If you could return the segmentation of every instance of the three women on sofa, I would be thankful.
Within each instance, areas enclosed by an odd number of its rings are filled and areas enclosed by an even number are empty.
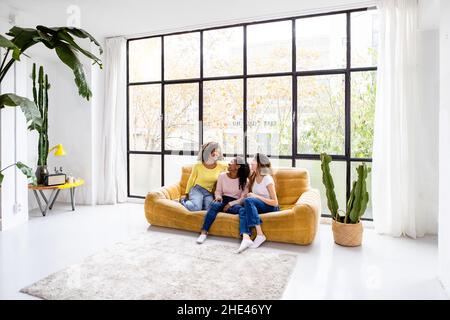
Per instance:
[[[218,161],[221,157],[219,143],[211,142],[204,145],[199,155],[200,162],[194,165],[186,188],[187,196],[180,201],[189,211],[207,210],[202,229],[196,243],[204,243],[208,232],[217,215],[221,211],[232,214],[239,214],[240,226],[241,244],[237,252],[239,253],[250,247],[255,248],[259,247],[266,239],[261,227],[260,214],[279,210],[274,181],[272,175],[270,160],[265,154],[257,153],[251,163],[251,173],[243,158],[237,157],[231,160],[227,167],[227,171],[222,173],[224,164]],[[250,237],[250,227],[255,227],[257,235],[253,242]],[[212,191],[217,180],[217,185],[213,198]]]

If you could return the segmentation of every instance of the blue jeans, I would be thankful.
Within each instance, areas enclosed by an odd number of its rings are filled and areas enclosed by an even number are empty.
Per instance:
[[[256,198],[246,198],[244,201],[244,210],[242,218],[240,214],[240,219],[245,221],[245,233],[250,234],[250,228],[261,224],[262,220],[260,219],[259,214],[271,212],[278,211],[280,210],[279,206],[271,206],[265,203],[261,200]]]
[[[184,199],[181,200],[181,204],[185,207],[190,211],[208,210],[214,198],[211,192],[202,187],[198,185],[194,185],[190,190],[188,196],[188,200]]]
[[[218,213],[222,211],[225,206],[230,202],[237,199],[227,196],[222,196],[222,202],[213,202],[210,207],[206,214],[202,230],[209,231],[210,228],[216,217]],[[226,212],[232,214],[239,214],[240,218],[240,234],[248,229],[246,226],[246,220],[241,218],[241,215],[245,217],[245,210],[241,205],[237,204],[230,207]]]

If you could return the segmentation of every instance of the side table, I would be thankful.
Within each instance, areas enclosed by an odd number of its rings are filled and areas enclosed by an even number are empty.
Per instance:
[[[41,212],[44,217],[49,210],[51,210],[58,196],[60,191],[64,189],[69,189],[71,198],[71,202],[72,210],[73,212],[75,209],[75,189],[80,186],[84,184],[84,179],[79,179],[72,183],[66,183],[61,185],[51,186],[39,185],[35,185],[29,184],[28,189],[32,190],[38,203]],[[49,196],[48,200],[44,193],[44,190],[51,190],[50,198]],[[44,206],[39,196],[40,193],[42,199],[46,206]]]

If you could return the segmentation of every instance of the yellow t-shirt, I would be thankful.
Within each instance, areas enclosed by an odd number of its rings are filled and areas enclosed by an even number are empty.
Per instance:
[[[228,166],[227,162],[221,161],[217,161],[216,167],[213,169],[209,169],[204,166],[202,162],[198,162],[193,166],[186,188],[186,195],[194,185],[198,185],[202,187],[211,192],[213,189],[220,173],[226,171]]]

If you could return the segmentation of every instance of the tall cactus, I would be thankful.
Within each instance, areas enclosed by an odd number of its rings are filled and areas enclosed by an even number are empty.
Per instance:
[[[369,200],[369,196],[366,185],[366,179],[370,170],[365,163],[363,163],[357,167],[358,179],[352,183],[352,188],[347,202],[347,206],[345,214],[344,223],[358,223],[365,212]],[[326,189],[327,203],[333,218],[334,219],[339,221],[338,210],[339,212],[338,204],[334,190],[334,183],[330,171],[329,164],[333,158],[325,153],[321,153],[322,180]]]
[[[332,160],[331,156],[327,155],[326,153],[322,153],[321,156],[322,180],[323,183],[326,189],[327,203],[329,209],[332,215],[333,219],[337,219],[339,217],[338,214],[339,207],[336,199],[336,195],[334,189],[334,184],[332,176],[330,172],[329,164]]]
[[[36,65],[37,64],[33,63],[32,75],[33,85],[33,97],[34,101],[38,107],[43,123],[40,129],[38,129],[39,134],[38,153],[38,166],[47,165],[47,160],[49,147],[48,136],[48,90],[50,87],[48,80],[48,76],[45,74],[42,66],[39,67],[38,79],[36,84]]]
[[[353,184],[352,192],[351,193],[355,196],[351,204],[347,206],[346,220],[349,216],[351,223],[358,223],[360,219],[364,214],[369,200],[369,195],[367,191],[366,184],[366,179],[370,170],[364,163],[357,167],[358,178]]]

